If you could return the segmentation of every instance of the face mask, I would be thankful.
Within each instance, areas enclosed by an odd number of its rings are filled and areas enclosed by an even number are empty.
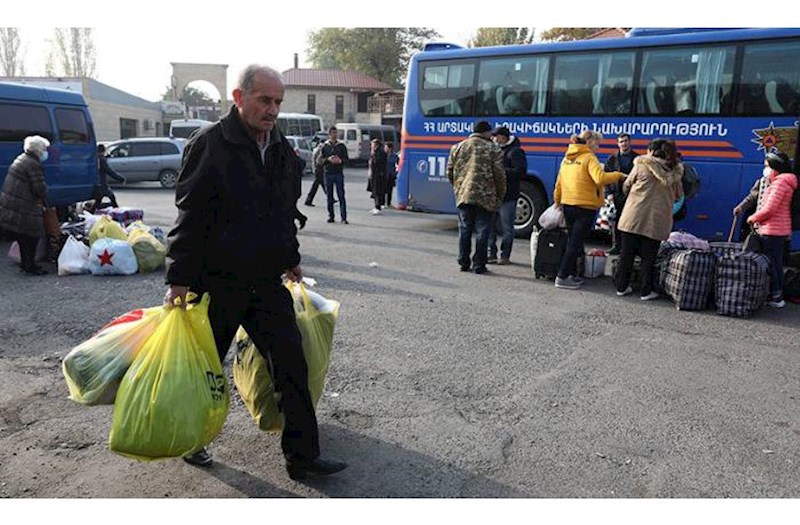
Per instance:
[[[42,153],[41,158],[41,162],[45,162],[49,157],[49,152],[46,150]]]
[[[769,177],[772,175],[773,171],[771,167],[766,166],[763,170],[763,176],[768,177]]]

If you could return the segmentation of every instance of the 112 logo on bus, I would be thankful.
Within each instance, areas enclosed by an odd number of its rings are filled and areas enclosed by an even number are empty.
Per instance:
[[[420,173],[429,177],[430,178],[442,178],[446,177],[447,156],[430,156],[425,159],[420,159],[415,166]]]

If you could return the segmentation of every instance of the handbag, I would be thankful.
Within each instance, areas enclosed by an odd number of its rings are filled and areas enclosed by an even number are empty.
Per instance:
[[[566,223],[562,208],[554,203],[543,212],[542,213],[539,218],[539,224],[543,229],[548,230],[558,228],[566,228]]]
[[[54,237],[59,238],[61,234],[60,225],[58,218],[57,212],[55,207],[47,207],[44,211],[43,217],[45,233],[49,237]]]

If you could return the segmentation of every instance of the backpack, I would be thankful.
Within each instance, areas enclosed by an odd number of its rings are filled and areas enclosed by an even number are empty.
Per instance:
[[[312,166],[315,174],[322,172],[323,168],[323,162],[322,151],[324,146],[324,142],[320,142],[313,152],[312,157]]]
[[[695,169],[690,165],[684,162],[684,171],[682,179],[683,192],[686,199],[691,199],[698,193],[701,185],[700,179]]]

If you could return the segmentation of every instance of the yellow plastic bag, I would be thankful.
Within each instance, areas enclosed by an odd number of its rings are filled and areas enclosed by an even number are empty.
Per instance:
[[[169,309],[154,333],[150,336],[123,378],[116,397],[111,431],[109,437],[109,449],[122,455],[139,460],[152,460],[162,458],[183,456],[195,452],[212,441],[222,429],[229,409],[229,393],[207,314],[209,298],[207,293],[198,304],[188,306],[186,310],[177,307]]]
[[[118,223],[114,221],[107,215],[102,215],[96,222],[89,232],[89,241],[90,247],[98,238],[111,238],[125,241],[127,238],[127,234],[122,226]]]
[[[308,369],[308,383],[310,396],[315,407],[321,397],[329,365],[334,329],[340,306],[337,301],[327,300],[313,292],[308,292],[302,284],[289,282],[285,285],[291,291],[294,301],[295,313],[297,325],[302,337],[302,346]],[[233,379],[247,409],[258,425],[260,429],[267,431],[281,431],[283,423],[277,404],[274,385],[267,363],[243,328],[239,327],[236,335],[237,351],[234,357],[233,370]]]
[[[148,338],[154,331],[161,316],[164,312],[163,306],[133,310],[112,320],[89,339],[72,349],[63,360],[62,369],[70,394],[69,398],[84,405],[113,404],[120,382]]]
[[[150,233],[141,229],[134,229],[128,236],[128,241],[132,248],[138,263],[138,269],[140,273],[145,273],[154,271],[164,264],[166,255],[166,249],[163,244],[159,241]]]

